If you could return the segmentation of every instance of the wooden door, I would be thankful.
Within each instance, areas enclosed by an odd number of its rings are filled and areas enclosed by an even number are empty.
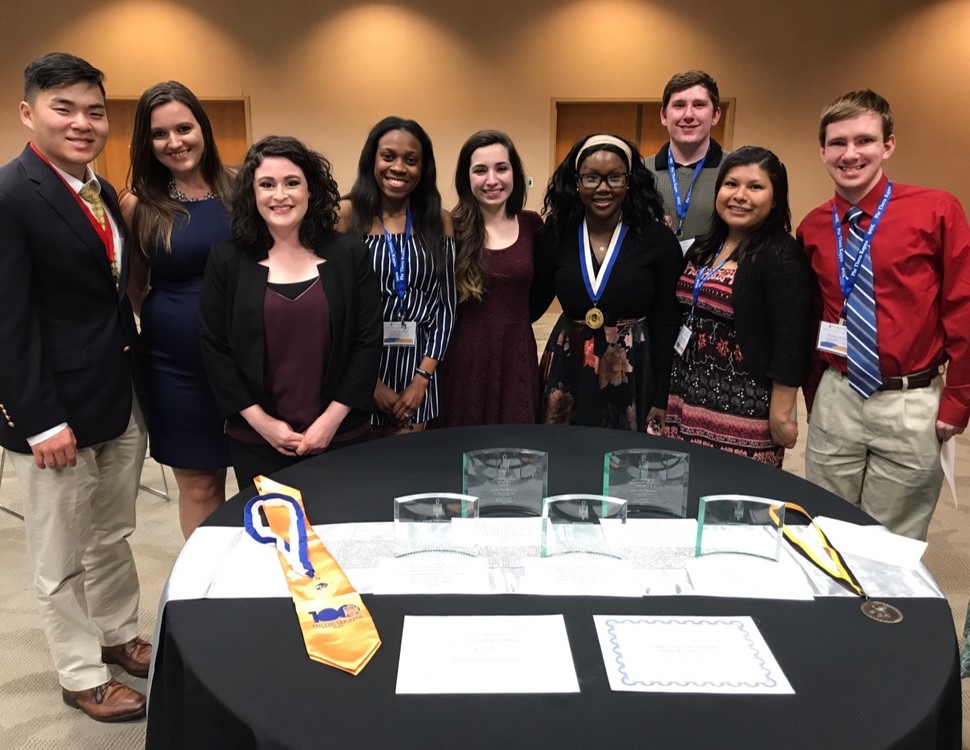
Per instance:
[[[577,139],[592,133],[608,133],[623,137],[636,144],[642,155],[646,157],[656,153],[668,139],[668,134],[660,121],[661,101],[620,102],[600,101],[560,101],[555,103],[555,134],[554,163],[550,165],[550,173],[559,165]],[[734,99],[721,100],[721,118],[711,131],[712,137],[728,151],[732,148]]]

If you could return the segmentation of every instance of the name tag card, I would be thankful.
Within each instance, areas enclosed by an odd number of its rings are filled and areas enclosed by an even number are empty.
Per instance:
[[[415,321],[385,321],[383,325],[383,342],[384,346],[391,346],[412,347],[416,345],[416,341],[417,325]]]
[[[677,338],[674,345],[674,350],[679,356],[683,356],[692,335],[692,331],[688,325],[684,324],[681,327]]]
[[[817,344],[817,350],[823,352],[834,354],[838,356],[847,357],[847,327],[841,323],[832,323],[822,321],[820,326]]]

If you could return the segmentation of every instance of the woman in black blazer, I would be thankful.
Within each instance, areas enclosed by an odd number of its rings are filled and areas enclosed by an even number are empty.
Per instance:
[[[233,241],[216,245],[209,256],[200,302],[203,354],[214,395],[226,422],[233,466],[240,488],[260,474],[269,474],[312,456],[365,438],[369,428],[369,414],[382,346],[380,294],[367,249],[359,240],[334,232],[339,194],[326,159],[291,137],[268,136],[251,147],[236,178],[231,221]]]
[[[792,416],[798,388],[803,379],[811,349],[809,323],[812,301],[812,276],[804,254],[789,233],[791,229],[787,175],[784,165],[767,149],[748,146],[732,152],[722,163],[716,182],[715,212],[709,232],[694,243],[687,255],[688,263],[676,290],[683,312],[681,332],[677,342],[664,434],[697,444],[708,445],[781,467],[785,449],[795,446],[798,425]]]

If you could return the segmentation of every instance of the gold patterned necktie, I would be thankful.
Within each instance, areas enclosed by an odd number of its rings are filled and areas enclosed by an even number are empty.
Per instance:
[[[102,230],[112,231],[107,219],[105,206],[100,196],[99,192],[94,185],[89,183],[81,188],[78,192],[79,196],[87,203],[95,219],[99,224]],[[119,269],[117,261],[117,253],[113,252],[113,249],[106,240],[106,248],[108,255],[111,272],[117,288],[119,281]]]
[[[93,215],[103,229],[107,229],[107,223],[104,203],[102,202],[98,190],[91,184],[87,184],[79,190],[79,195],[89,206]]]

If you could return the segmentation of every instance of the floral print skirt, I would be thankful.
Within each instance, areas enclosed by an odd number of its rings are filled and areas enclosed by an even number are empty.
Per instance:
[[[732,323],[710,318],[697,318],[693,324],[694,332],[683,356],[674,356],[664,435],[740,455],[780,468],[784,457],[784,448],[776,444],[772,438],[768,419],[771,391],[769,386],[752,376],[746,367]]]
[[[540,363],[543,387],[542,422],[546,424],[566,424],[612,428],[644,432],[654,390],[654,378],[651,366],[645,319],[618,322],[616,326],[604,326],[594,331],[584,324],[561,317],[551,335]]]

